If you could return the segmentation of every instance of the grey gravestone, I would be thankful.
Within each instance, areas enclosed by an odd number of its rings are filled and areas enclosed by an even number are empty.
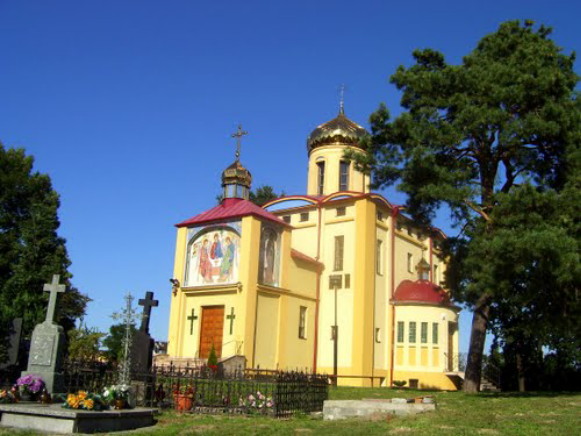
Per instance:
[[[7,351],[7,358],[4,362],[0,362],[0,369],[5,369],[18,364],[19,362],[19,355],[21,343],[22,324],[23,322],[22,318],[16,318],[8,324]]]
[[[64,383],[62,369],[63,356],[64,352],[65,338],[62,327],[54,322],[54,317],[56,308],[57,294],[65,292],[65,286],[59,284],[60,275],[53,275],[53,280],[51,284],[44,284],[44,291],[50,292],[49,302],[45,321],[35,326],[32,336],[27,371],[22,372],[22,376],[32,374],[42,377],[49,393],[60,393],[64,392]]]
[[[154,292],[146,292],[145,299],[139,299],[138,304],[144,307],[140,329],[136,331],[133,337],[131,351],[131,362],[132,370],[135,375],[139,375],[149,372],[152,366],[152,362],[154,346],[154,341],[149,334],[149,325],[151,312],[151,308],[158,306],[158,301],[153,299]]]

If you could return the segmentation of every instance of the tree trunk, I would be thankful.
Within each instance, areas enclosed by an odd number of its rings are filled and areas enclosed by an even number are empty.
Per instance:
[[[516,355],[516,365],[518,381],[518,388],[519,392],[524,392],[526,391],[525,384],[525,376],[523,364],[523,358],[522,354],[520,350],[517,350]]]
[[[471,335],[467,361],[464,384],[463,388],[464,392],[473,393],[479,392],[480,388],[483,354],[486,335],[488,316],[490,308],[489,301],[489,296],[486,294],[480,297],[475,307],[472,324]]]

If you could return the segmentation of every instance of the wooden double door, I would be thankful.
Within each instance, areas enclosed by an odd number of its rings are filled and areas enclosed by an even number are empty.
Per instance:
[[[217,357],[221,357],[223,336],[224,316],[224,305],[219,306],[208,306],[202,307],[201,322],[201,331],[200,335],[199,356],[201,358],[208,358],[213,344]]]

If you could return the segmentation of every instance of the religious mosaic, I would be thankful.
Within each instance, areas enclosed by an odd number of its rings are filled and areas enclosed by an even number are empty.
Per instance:
[[[236,222],[225,225],[200,227],[188,229],[187,255],[185,277],[185,286],[203,286],[211,284],[229,284],[238,282],[238,254],[240,243],[240,223]]]
[[[279,286],[280,266],[280,255],[281,235],[279,231],[271,226],[264,224],[263,223],[261,231],[260,253],[259,264],[259,275],[258,279],[259,283],[272,286]]]

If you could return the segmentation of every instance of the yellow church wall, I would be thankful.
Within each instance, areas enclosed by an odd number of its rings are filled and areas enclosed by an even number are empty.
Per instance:
[[[279,311],[280,301],[280,296],[262,292],[259,292],[257,296],[256,325],[254,359],[254,367],[259,367],[263,369],[276,369],[277,365],[279,328],[279,323],[280,315]]]
[[[429,261],[428,256],[429,256],[427,243],[423,243],[412,237],[401,231],[396,230],[395,233],[395,274],[395,282],[396,286],[404,280],[410,280],[415,281],[418,277],[415,268],[418,263],[422,258],[422,252],[425,259]],[[411,255],[411,260],[408,261],[408,256]],[[425,246],[425,250],[421,249]]]
[[[257,299],[257,288],[261,221],[251,216],[247,216],[242,219],[241,227],[242,231],[242,236],[240,242],[240,260],[239,277],[241,285],[241,290],[242,300],[239,305],[240,315],[240,319],[243,323],[242,334],[243,335],[241,351],[247,358],[247,362],[250,367],[255,366],[253,361],[254,355]]]
[[[323,212],[330,218],[328,222],[324,220],[320,232],[321,241],[320,246],[320,259],[325,265],[321,278],[318,353],[318,366],[327,367],[333,367],[333,341],[331,337],[331,327],[335,322],[335,292],[330,286],[329,275],[341,275],[342,287],[337,290],[337,324],[339,328],[338,368],[346,369],[351,367],[353,355],[353,331],[351,327],[353,324],[354,286],[356,274],[354,264],[356,256],[355,233],[355,223],[353,219],[334,221],[335,207],[326,207]],[[335,271],[335,236],[344,236],[343,264],[341,270]],[[346,288],[346,275],[349,275],[350,286]]]
[[[309,371],[313,369],[315,324],[315,314],[316,306],[315,299],[290,294],[281,297],[285,304],[283,310],[281,306],[281,316],[280,320],[281,324],[281,343],[279,346],[278,368],[285,370],[305,370]],[[299,327],[301,307],[306,308],[305,338],[299,338]]]
[[[388,258],[389,248],[388,232],[386,227],[376,225],[376,232],[375,236],[376,242],[376,255],[379,253],[380,258],[375,260],[376,265],[375,272],[375,296],[374,309],[375,313],[374,338],[374,369],[388,369],[388,356],[387,352],[390,329],[388,322],[388,315],[389,299],[388,292],[389,280]],[[378,241],[382,242],[379,245]]]
[[[171,297],[168,333],[168,354],[172,356],[178,355],[178,348],[181,341],[179,327],[183,321],[182,317],[183,313],[179,310],[183,306],[184,296],[180,289]],[[187,228],[179,228],[176,237],[173,278],[178,279],[181,283],[183,273],[185,266],[184,262],[187,240]]]
[[[362,199],[355,202],[356,212],[356,225],[355,248],[356,255],[355,262],[354,290],[353,323],[353,359],[352,370],[361,375],[371,375],[373,370],[373,359],[369,356],[373,356],[374,338],[374,316],[369,316],[374,304],[375,276],[375,258],[376,234],[375,230],[376,212],[375,204],[367,199]],[[367,385],[363,379],[362,384]]]
[[[317,209],[313,207],[314,208],[302,208],[298,211],[291,213],[284,213],[279,215],[291,215],[291,224],[295,227],[292,232],[292,247],[311,257],[315,258],[317,255],[317,246],[316,242],[318,237],[318,214]],[[309,221],[306,223],[300,221],[300,213],[309,212]]]
[[[323,195],[327,195],[339,191],[339,175],[340,161],[344,159],[344,153],[347,147],[341,144],[335,144],[333,145],[319,146],[312,151],[309,157],[307,184],[307,195],[319,195],[318,188],[318,168],[317,164],[320,162],[325,162],[325,174]],[[354,167],[351,162],[349,174],[349,191],[364,192],[369,192],[369,177],[358,171]]]
[[[394,373],[394,380],[403,380],[407,382],[406,386],[410,386],[410,380],[418,380],[418,388],[423,389],[453,390],[458,390],[451,380],[445,373],[435,372],[404,371],[395,370]]]

